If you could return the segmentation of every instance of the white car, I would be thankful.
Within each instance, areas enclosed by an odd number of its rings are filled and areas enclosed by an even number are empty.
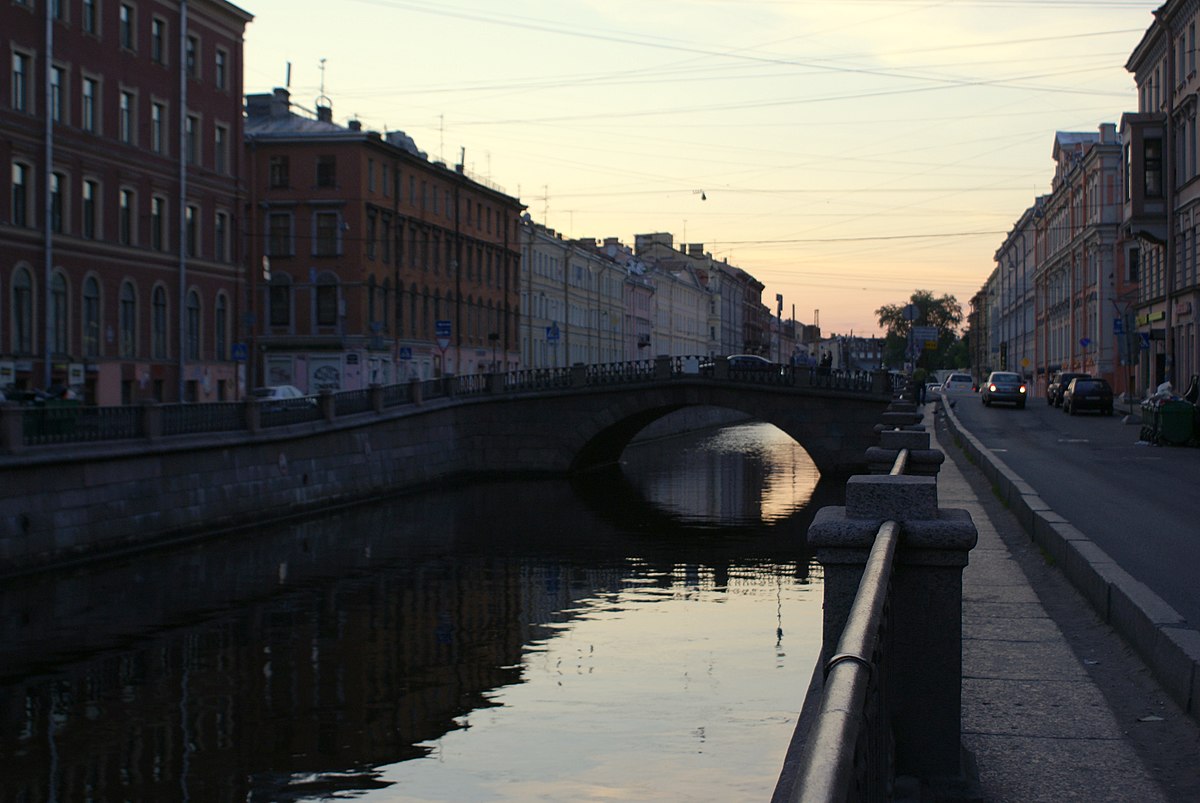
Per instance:
[[[293,385],[278,385],[280,386],[259,387],[252,391],[253,396],[260,401],[292,399],[299,398],[303,398],[307,395]]]
[[[969,374],[956,372],[949,375],[944,381],[941,387],[941,391],[945,394],[969,392],[974,392],[975,387],[973,379]]]

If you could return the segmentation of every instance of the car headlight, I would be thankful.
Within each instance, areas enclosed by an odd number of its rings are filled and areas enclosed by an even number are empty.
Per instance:
[[[1023,385],[1019,387],[1019,392],[1023,394],[1026,393],[1026,387]]]

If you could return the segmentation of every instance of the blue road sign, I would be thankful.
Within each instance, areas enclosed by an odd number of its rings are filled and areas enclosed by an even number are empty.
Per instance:
[[[412,354],[412,347],[400,347],[399,352],[399,358],[402,360],[411,360],[413,355]]]
[[[244,343],[234,343],[231,347],[231,358],[235,361],[246,361],[248,358],[248,346]]]

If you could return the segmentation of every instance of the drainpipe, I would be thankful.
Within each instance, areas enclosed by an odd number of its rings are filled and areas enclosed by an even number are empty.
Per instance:
[[[53,240],[52,217],[53,198],[51,192],[53,177],[53,90],[51,77],[53,68],[53,29],[52,2],[44,2],[45,10],[45,47],[44,100],[45,116],[43,193],[44,261],[43,281],[44,287],[44,311],[43,388],[50,387],[52,375],[52,356],[53,324],[51,287],[53,264]]]
[[[1176,173],[1177,169],[1175,147],[1174,95],[1176,84],[1175,46],[1172,28],[1166,19],[1165,6],[1154,12],[1155,19],[1163,33],[1166,48],[1166,84],[1164,93],[1166,104],[1166,111],[1163,150],[1164,175],[1166,194],[1166,210],[1168,217],[1167,237],[1165,246],[1166,332],[1165,346],[1166,378],[1177,385],[1175,358],[1175,283],[1176,227],[1177,219],[1175,209]]]
[[[177,401],[183,402],[185,393],[187,315],[186,304],[187,256],[187,223],[186,219],[187,197],[187,136],[186,132],[187,112],[187,29],[188,12],[187,0],[180,0],[179,67],[179,146],[178,163],[179,185],[178,218],[178,328],[178,372]]]

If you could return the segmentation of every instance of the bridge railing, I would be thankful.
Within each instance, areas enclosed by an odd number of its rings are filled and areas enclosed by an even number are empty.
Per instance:
[[[96,407],[74,403],[33,407],[0,404],[0,453],[15,453],[30,447],[245,431],[253,432],[280,427],[324,421],[422,403],[436,399],[467,398],[498,394],[602,387],[687,379],[707,379],[795,388],[816,388],[875,394],[892,392],[880,372],[845,372],[787,365],[747,368],[730,365],[725,357],[690,356],[660,357],[651,359],[547,369],[526,369],[500,374],[477,374],[436,378],[337,392],[323,391],[319,396],[285,400],[174,404],[143,403],[132,405]]]
[[[938,508],[936,474],[944,455],[929,448],[929,435],[916,426],[921,417],[910,402],[894,402],[880,430],[881,443],[869,461],[875,467],[890,453],[888,473],[852,477],[846,487],[846,506],[820,509],[807,536],[826,572],[822,653],[773,799],[780,801],[888,800],[896,796],[897,778],[905,777],[922,792],[953,795],[965,785],[960,742],[961,692],[961,571],[976,540],[975,527],[967,511]]]

